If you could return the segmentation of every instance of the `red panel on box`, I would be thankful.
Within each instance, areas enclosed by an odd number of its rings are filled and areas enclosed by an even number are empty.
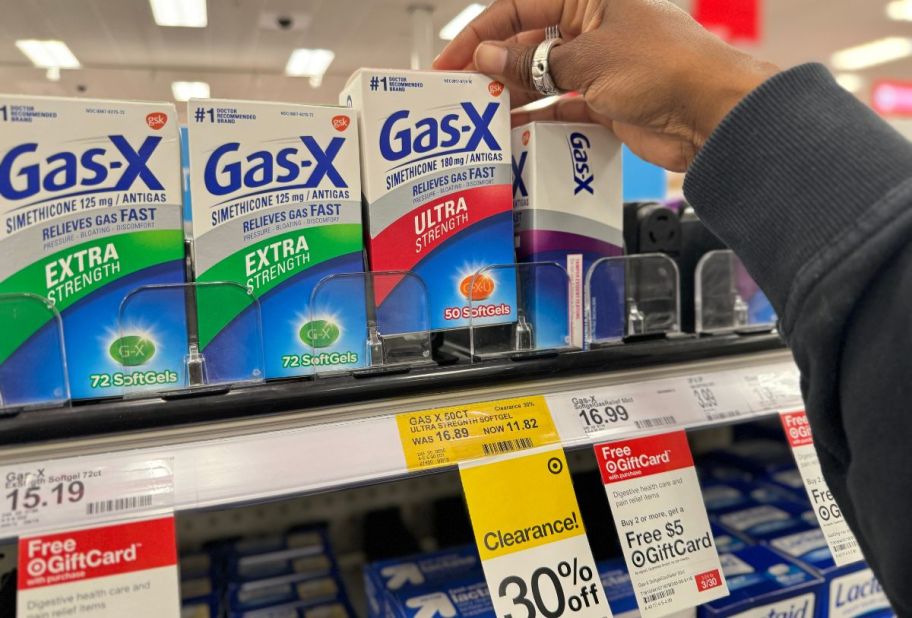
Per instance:
[[[912,116],[912,82],[908,82],[889,80],[877,81],[872,88],[872,106],[877,112],[885,115],[902,116]]]
[[[694,466],[685,431],[678,431],[659,435],[599,444],[594,448],[604,484],[612,483]]]
[[[731,42],[758,42],[761,37],[761,0],[694,0],[693,15],[699,23],[725,40]]]
[[[175,565],[177,557],[174,516],[158,519],[21,538],[19,542],[18,590],[22,590]]]

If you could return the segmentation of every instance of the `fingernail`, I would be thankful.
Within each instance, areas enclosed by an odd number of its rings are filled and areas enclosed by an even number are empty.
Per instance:
[[[431,64],[432,67],[436,67],[441,54],[437,54],[439,55],[436,55]]]
[[[497,45],[482,43],[477,49],[475,55],[475,63],[478,70],[483,73],[491,75],[503,75],[506,67],[508,54],[506,49]]]

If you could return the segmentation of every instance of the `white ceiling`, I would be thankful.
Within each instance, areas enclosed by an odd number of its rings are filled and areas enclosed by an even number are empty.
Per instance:
[[[278,100],[335,104],[337,94],[352,71],[360,66],[408,67],[412,35],[407,8],[416,1],[433,6],[435,32],[469,2],[463,0],[208,0],[209,26],[204,29],[166,28],[155,26],[147,0],[0,0],[0,90],[18,93],[166,100],[171,98],[170,83],[175,80],[208,81],[214,97]],[[890,22],[883,13],[887,0],[764,0],[764,41],[751,51],[784,67],[807,61],[826,61],[833,51],[888,35],[912,35],[912,22]],[[47,81],[44,71],[33,68],[13,43],[21,38],[51,38],[65,40],[85,68],[64,73],[57,83]],[[311,88],[306,78],[287,78],[282,73],[291,50],[298,47],[323,47],[335,50],[336,58],[319,88]],[[912,79],[912,60],[902,60],[861,73],[868,83],[880,77]],[[277,15],[294,15],[300,23],[310,20],[306,27],[288,32],[262,27]],[[439,51],[444,42],[435,39]],[[691,0],[679,0],[686,7]]]

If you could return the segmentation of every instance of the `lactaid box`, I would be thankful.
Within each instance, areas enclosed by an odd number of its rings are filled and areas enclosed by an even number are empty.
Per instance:
[[[483,572],[479,571],[456,579],[390,593],[383,618],[419,618],[438,615],[450,618],[495,618],[496,616]]]
[[[176,387],[182,379],[182,360],[187,351],[186,314],[165,295],[146,294],[129,304],[129,314],[120,314],[121,302],[140,286],[183,283],[183,244],[178,123],[174,106],[166,104],[0,95],[0,273],[0,294],[29,294],[48,299],[62,316],[70,392],[75,399],[121,395],[127,387]],[[16,375],[16,381],[5,381],[1,400],[8,404],[59,398],[63,395],[50,367],[60,366],[59,335],[50,314],[36,303],[22,305],[22,320],[13,328],[0,328],[0,372]]]
[[[837,567],[834,562],[822,531],[818,528],[812,530],[780,536],[769,540],[770,547],[805,565],[823,579],[818,598],[818,618],[886,617],[894,615],[883,589],[868,566],[863,562]]]
[[[502,84],[480,74],[359,69],[350,79],[339,100],[359,111],[363,195],[367,213],[369,262],[372,271],[412,271],[426,286],[430,330],[444,329],[511,322],[516,320],[516,274],[512,268],[482,271],[486,266],[514,264],[511,190],[509,94]],[[429,326],[415,316],[415,285],[401,286],[402,279],[387,277],[374,279],[378,321],[385,332],[402,333],[424,330]]]
[[[720,559],[730,593],[729,596],[701,605],[698,609],[698,616],[702,618],[718,617],[745,618],[814,618],[816,610],[816,593],[820,585],[820,579],[805,568],[764,546],[754,545],[731,553],[721,554]]]
[[[536,122],[513,129],[512,138],[514,182],[513,193],[517,259],[521,262],[555,262],[568,269],[570,292],[569,325],[562,324],[567,310],[563,303],[564,291],[552,289],[554,285],[563,285],[559,278],[540,276],[525,300],[535,331],[537,347],[583,346],[584,282],[587,272],[598,259],[623,255],[623,208],[621,143],[608,129],[600,125],[556,122]],[[608,286],[598,286],[596,336],[601,339],[623,336],[623,277],[618,277],[618,289]]]
[[[250,289],[260,304],[266,377],[287,377],[334,369],[355,369],[365,364],[366,314],[362,279],[340,280],[336,288],[313,294],[318,282],[329,276],[363,271],[358,139],[354,112],[348,109],[287,104],[206,99],[189,101],[189,141],[195,265],[198,282],[232,281]],[[226,302],[224,294],[212,294],[205,288],[198,289],[200,347],[209,364],[210,380],[220,381],[219,373],[236,371],[237,364],[230,363],[250,333],[240,332],[252,322],[243,317],[254,309],[244,296],[235,295],[236,302]]]
[[[481,563],[476,549],[472,546],[463,546],[456,548],[375,562],[366,566],[364,570],[365,587],[368,604],[368,611],[371,616],[381,616],[385,614],[389,595],[402,593],[422,587],[460,578],[469,573],[481,574]]]

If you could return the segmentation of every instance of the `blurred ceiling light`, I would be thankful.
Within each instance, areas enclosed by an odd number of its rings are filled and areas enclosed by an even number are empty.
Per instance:
[[[149,0],[155,23],[164,27],[181,27],[204,28],[208,25],[206,0]]]
[[[886,7],[886,13],[889,19],[897,21],[912,21],[912,0],[895,0],[888,3]]]
[[[184,102],[190,99],[204,99],[210,97],[210,87],[208,83],[196,81],[192,82],[177,81],[172,83],[172,91],[174,99],[179,102]]]
[[[79,61],[64,42],[57,40],[17,40],[16,46],[36,67],[48,69],[53,68],[74,69],[81,68]]]
[[[837,83],[843,88],[851,93],[856,93],[864,86],[864,80],[859,75],[851,73],[840,73],[835,76]]]
[[[46,78],[52,82],[56,82],[60,81],[61,77],[61,71],[59,67],[51,67],[46,70]]]
[[[485,5],[477,3],[471,3],[441,29],[439,33],[440,40],[452,40],[476,17],[486,9]]]
[[[831,58],[832,65],[838,70],[849,71],[859,70],[912,56],[912,39],[905,37],[894,37],[880,39],[834,53]]]
[[[321,81],[322,77],[332,62],[335,56],[333,51],[325,49],[303,49],[295,49],[290,56],[285,69],[285,74],[289,76],[317,78]]]

